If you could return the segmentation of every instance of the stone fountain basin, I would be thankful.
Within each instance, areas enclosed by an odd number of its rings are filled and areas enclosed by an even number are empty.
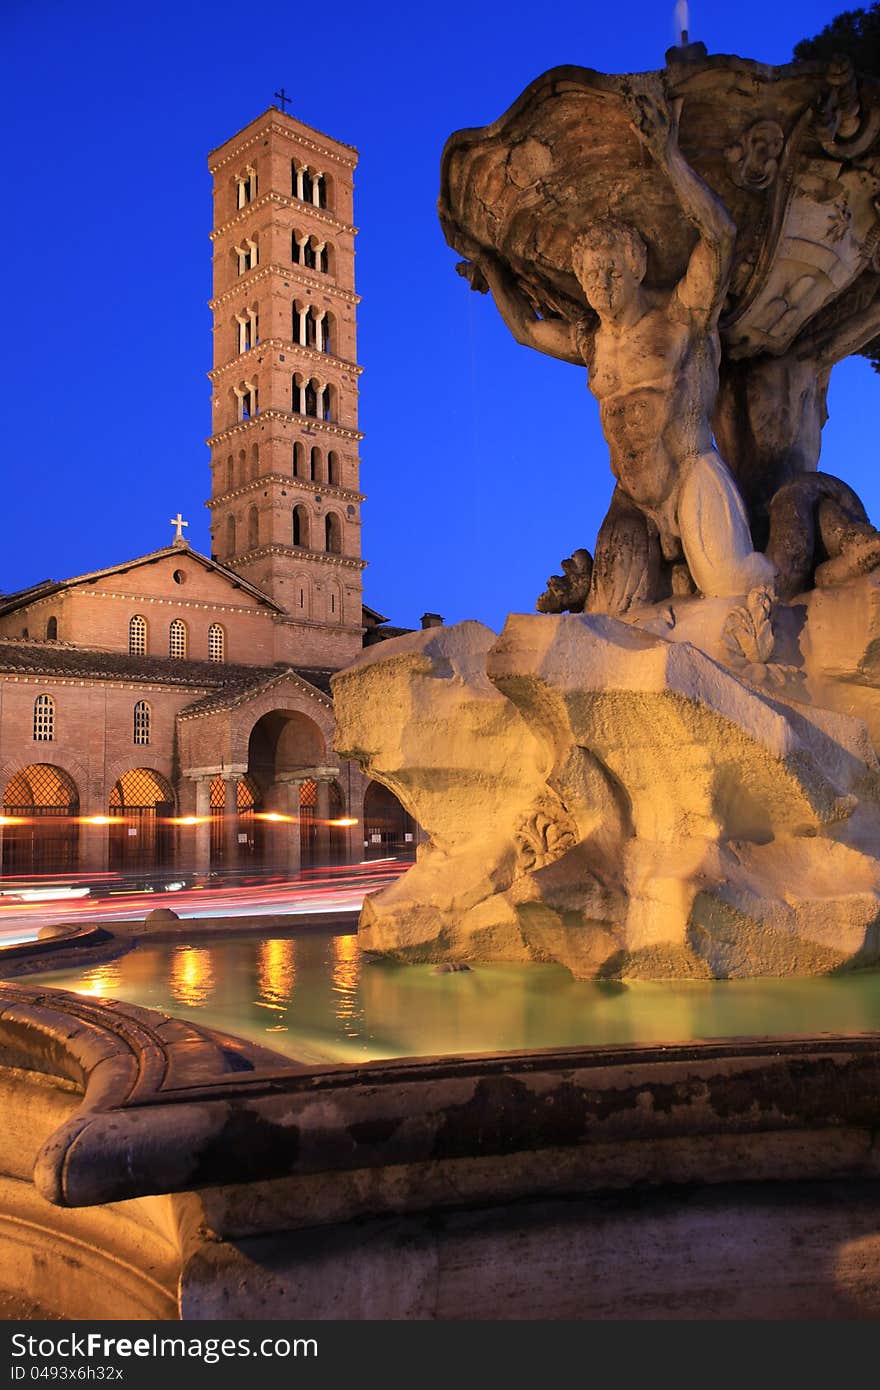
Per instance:
[[[195,1318],[876,1317],[880,1309],[880,1202],[876,1190],[880,1037],[865,1036],[738,1040],[677,1046],[583,1048],[305,1069],[229,1038],[130,1005],[93,1003],[67,993],[0,986],[0,1084],[9,1121],[0,1133],[0,1284],[19,1288],[61,1315]]]

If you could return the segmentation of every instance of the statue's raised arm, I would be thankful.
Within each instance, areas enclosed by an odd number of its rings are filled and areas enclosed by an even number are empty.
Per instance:
[[[699,239],[690,257],[686,271],[676,288],[676,295],[690,313],[702,316],[707,324],[716,325],[727,292],[733,260],[736,227],[724,204],[686,160],[679,146],[679,123],[682,101],[668,102],[661,80],[633,91],[628,101],[632,127],[657,164],[666,174],[685,215],[698,231]]]
[[[464,247],[470,259],[459,267],[460,272],[477,292],[489,291],[502,318],[517,342],[543,353],[573,363],[581,363],[582,356],[578,348],[573,327],[565,318],[539,317],[532,303],[523,292],[513,274],[499,258],[474,243],[465,243]]]

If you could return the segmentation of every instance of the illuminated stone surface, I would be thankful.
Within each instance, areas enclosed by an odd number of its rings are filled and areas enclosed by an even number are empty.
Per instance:
[[[604,615],[513,615],[499,638],[473,622],[387,642],[333,680],[341,749],[400,796],[430,837],[411,872],[366,902],[361,922],[361,945],[409,960],[556,959],[582,977],[815,973],[876,959],[880,889],[878,763],[866,722],[848,713],[852,686],[859,687],[866,716],[879,691],[863,660],[872,647],[872,632],[843,627],[834,639],[825,594],[784,608],[757,591],[745,605],[691,598],[642,613],[629,624]],[[849,586],[849,604],[864,615],[873,610],[879,582],[871,577]]]

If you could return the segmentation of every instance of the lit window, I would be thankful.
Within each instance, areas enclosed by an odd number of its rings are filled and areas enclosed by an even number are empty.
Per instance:
[[[135,745],[150,745],[150,725],[151,713],[149,704],[145,701],[138,701],[134,707],[134,727],[133,740]]]
[[[145,655],[147,650],[147,626],[146,619],[139,614],[131,618],[129,626],[129,653],[133,655]]]
[[[54,731],[55,705],[53,698],[47,694],[41,694],[36,699],[34,704],[33,733],[34,741],[54,741]]]
[[[169,638],[169,655],[174,658],[185,658],[187,653],[187,633],[185,624],[182,620],[176,619],[170,623]]]
[[[208,650],[209,660],[215,662],[223,662],[225,658],[225,635],[223,627],[219,624],[213,623],[209,626],[208,641]]]

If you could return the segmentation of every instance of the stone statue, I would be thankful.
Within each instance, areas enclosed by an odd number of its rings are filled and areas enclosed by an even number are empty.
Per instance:
[[[546,589],[537,600],[536,607],[541,613],[583,612],[589,596],[593,567],[592,557],[587,549],[579,548],[569,557],[561,562],[563,575],[553,575],[549,578]]]
[[[635,228],[614,218],[601,218],[575,239],[570,257],[573,271],[598,321],[539,316],[500,258],[473,249],[474,265],[518,341],[568,361],[586,362],[589,387],[597,400],[617,486],[611,513],[598,542],[591,610],[619,611],[661,597],[657,582],[662,561],[674,565],[684,558],[696,586],[706,595],[740,595],[773,578],[771,562],[753,550],[745,509],[732,477],[713,445],[711,418],[717,392],[720,345],[718,323],[730,276],[735,229],[725,207],[683,157],[678,144],[678,106],[669,107],[659,83],[637,92],[631,100],[633,129],[669,180],[684,214],[699,233],[684,274],[670,290],[644,288],[648,249]]]
[[[669,52],[663,74],[609,75],[569,65],[538,77],[494,124],[453,134],[444,149],[439,210],[448,243],[468,259],[460,273],[493,299],[518,340],[588,370],[617,482],[594,551],[575,550],[538,600],[539,614],[512,614],[499,636],[473,621],[382,642],[333,679],[339,749],[399,796],[427,834],[413,869],[365,902],[359,931],[365,947],[408,961],[557,960],[581,978],[810,974],[880,963],[880,539],[853,488],[819,469],[829,376],[836,362],[880,334],[880,87],[837,60],[772,67],[690,45]]]

